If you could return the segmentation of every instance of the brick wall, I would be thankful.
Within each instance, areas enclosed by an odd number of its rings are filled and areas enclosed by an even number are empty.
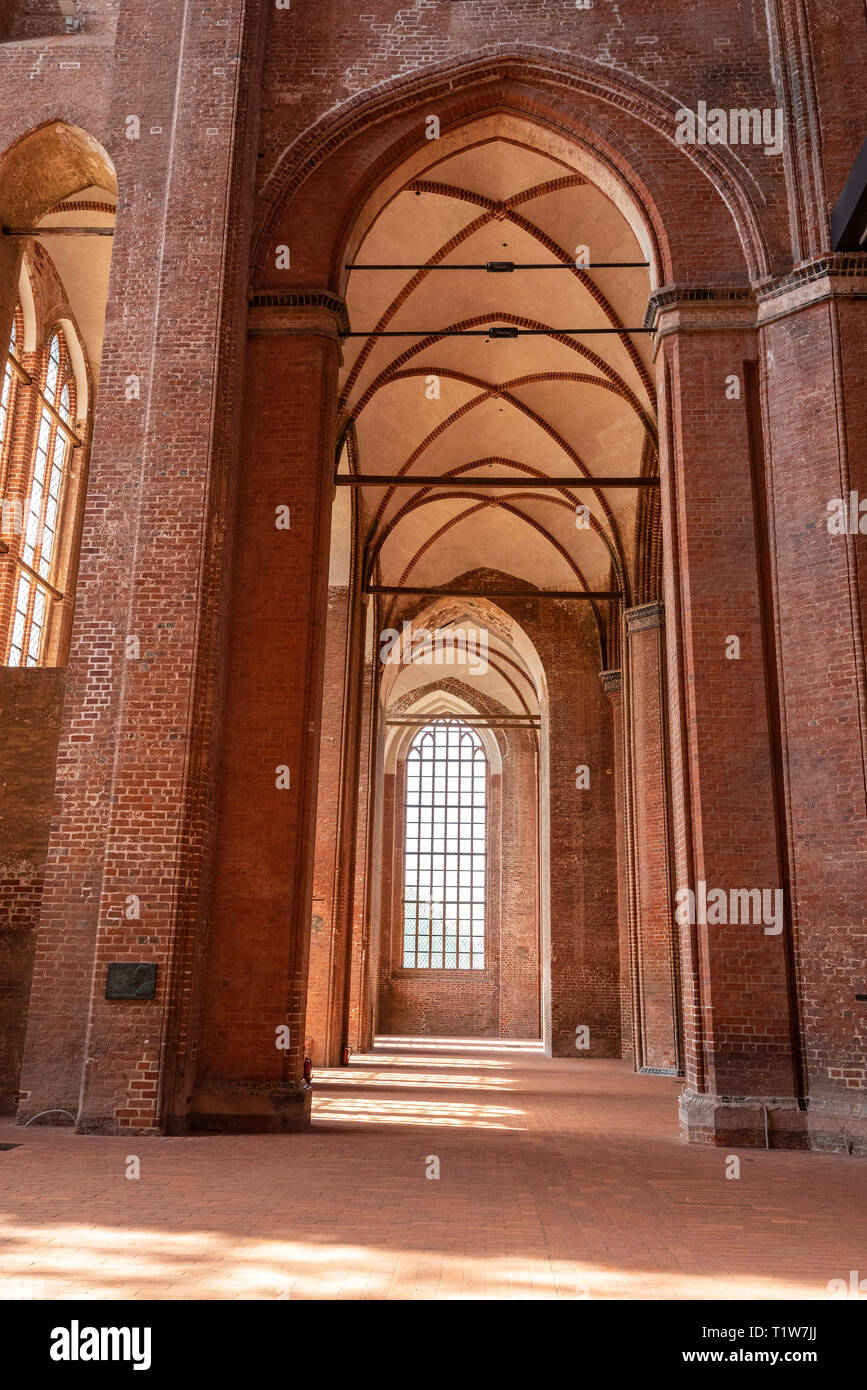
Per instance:
[[[794,264],[828,249],[827,215],[862,142],[867,106],[859,2],[723,0],[712,9],[648,0],[601,4],[378,0],[270,6],[89,3],[87,29],[67,39],[46,0],[0,8],[12,40],[0,46],[0,144],[7,152],[25,132],[59,116],[103,144],[119,172],[120,204],[89,492],[25,1064],[26,1114],[50,1104],[77,1106],[89,1033],[81,1128],[147,1130],[215,1112],[208,1086],[296,1085],[303,1038],[325,604],[331,405],[322,385],[322,343],[246,347],[248,290],[340,290],[347,234],[370,189],[419,143],[428,110],[450,123],[505,108],[590,144],[641,203],[666,281],[700,288],[762,286],[718,332],[691,340],[678,322],[657,361],[673,428],[664,430],[672,806],[677,874],[735,884],[786,882],[793,934],[781,941],[682,935],[685,1039],[695,1138],[755,1141],[762,1114],[728,1124],[719,1096],[773,1096],[793,1108],[801,1084],[816,1102],[816,1142],[842,1143],[864,1046],[857,946],[862,932],[864,611],[862,539],[834,547],[820,529],[827,493],[863,484],[863,314],[852,275],[827,292],[797,286],[773,323],[765,302]],[[554,1049],[574,1055],[574,1026],[588,1023],[596,1055],[618,1055],[621,1000],[612,715],[598,686],[599,652],[587,622],[551,606],[524,618],[550,678],[550,760],[544,790],[551,819]],[[677,149],[669,136],[674,102],[787,108],[786,156]],[[159,963],[154,1005],[104,1001],[91,984],[118,953]],[[284,822],[270,820],[255,777],[275,761],[277,711],[284,754],[302,779]],[[280,489],[298,510],[292,557],[275,557],[249,517]],[[745,358],[758,364],[762,435],[716,388]],[[0,328],[6,338],[16,282],[17,247],[0,245]],[[748,643],[737,677],[716,650],[733,617]],[[287,1013],[295,1034],[292,1057],[275,1060],[269,1035]],[[130,925],[119,914],[128,892],[140,894],[146,918]],[[132,370],[146,383],[140,404],[127,405],[122,386]],[[798,1139],[787,1110],[771,1120],[774,1140]],[[147,659],[125,665],[123,642],[140,632]],[[273,245],[292,243],[292,271],[275,270]],[[577,762],[591,764],[591,792],[574,789]],[[142,139],[124,138],[129,112],[141,115]],[[776,606],[761,619],[765,582]]]
[[[338,844],[338,820],[340,807],[342,723],[344,710],[345,668],[349,592],[346,587],[330,587],[328,597],[322,716],[316,822],[316,836],[305,1034],[308,1041],[308,1051],[316,1065],[325,1064],[334,962],[335,923],[334,914]]]
[[[773,567],[776,592],[786,594],[780,621],[780,681],[792,880],[795,885],[793,922],[804,1068],[810,1096],[810,1126],[819,1144],[840,1147],[842,1133],[851,1144],[862,1145],[861,1108],[864,1086],[863,1061],[867,1047],[867,1005],[854,996],[866,994],[864,885],[867,878],[867,809],[864,798],[864,731],[853,714],[864,688],[863,636],[867,622],[867,574],[862,535],[828,533],[828,505],[834,498],[867,497],[864,441],[867,436],[867,379],[864,367],[865,307],[832,298],[770,323],[763,332],[764,349],[774,360],[767,382],[768,482],[774,544]],[[831,435],[823,426],[842,405],[840,435]],[[825,293],[834,296],[835,276],[824,279]],[[867,257],[861,257],[863,283],[867,285]]]
[[[50,821],[65,672],[57,668],[31,669],[0,668],[0,812],[0,1111],[14,1111],[23,1050]],[[56,963],[58,969],[57,988],[62,990],[62,956]]]

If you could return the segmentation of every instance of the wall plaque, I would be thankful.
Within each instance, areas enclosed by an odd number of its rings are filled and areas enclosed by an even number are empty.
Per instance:
[[[107,999],[153,999],[155,995],[156,974],[157,968],[156,963],[136,963],[114,962],[108,964],[105,995]]]

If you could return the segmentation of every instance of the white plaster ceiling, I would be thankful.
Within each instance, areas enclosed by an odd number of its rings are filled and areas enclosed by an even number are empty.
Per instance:
[[[103,340],[112,248],[112,236],[47,236],[40,239],[41,248],[50,258],[63,285],[87,352],[95,383],[98,379]],[[92,185],[72,193],[63,200],[63,211],[49,212],[38,220],[37,225],[47,227],[93,227],[114,228],[116,194],[104,187]],[[99,210],[88,208],[77,211],[76,204],[99,203]]]

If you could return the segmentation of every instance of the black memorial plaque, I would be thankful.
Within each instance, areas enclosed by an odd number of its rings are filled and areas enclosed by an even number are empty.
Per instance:
[[[155,963],[136,963],[114,962],[108,964],[105,995],[106,999],[153,999],[155,995],[156,973],[157,967]]]

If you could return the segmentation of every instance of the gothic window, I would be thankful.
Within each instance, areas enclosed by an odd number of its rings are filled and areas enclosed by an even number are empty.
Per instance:
[[[67,345],[62,330],[56,329],[50,337],[45,354],[41,383],[38,392],[38,420],[24,524],[8,661],[9,666],[35,666],[40,663],[51,602],[56,593],[52,581],[71,447],[74,437],[72,428],[75,415],[75,384]]]
[[[403,905],[403,967],[414,969],[484,969],[485,961],[487,758],[480,738],[470,726],[447,718],[430,723],[414,736],[406,760],[406,828]]]
[[[20,334],[19,316],[17,310],[13,322],[10,343],[4,367],[2,387],[0,391],[0,462],[6,457],[11,437],[18,375],[15,365],[19,354],[18,342]]]

